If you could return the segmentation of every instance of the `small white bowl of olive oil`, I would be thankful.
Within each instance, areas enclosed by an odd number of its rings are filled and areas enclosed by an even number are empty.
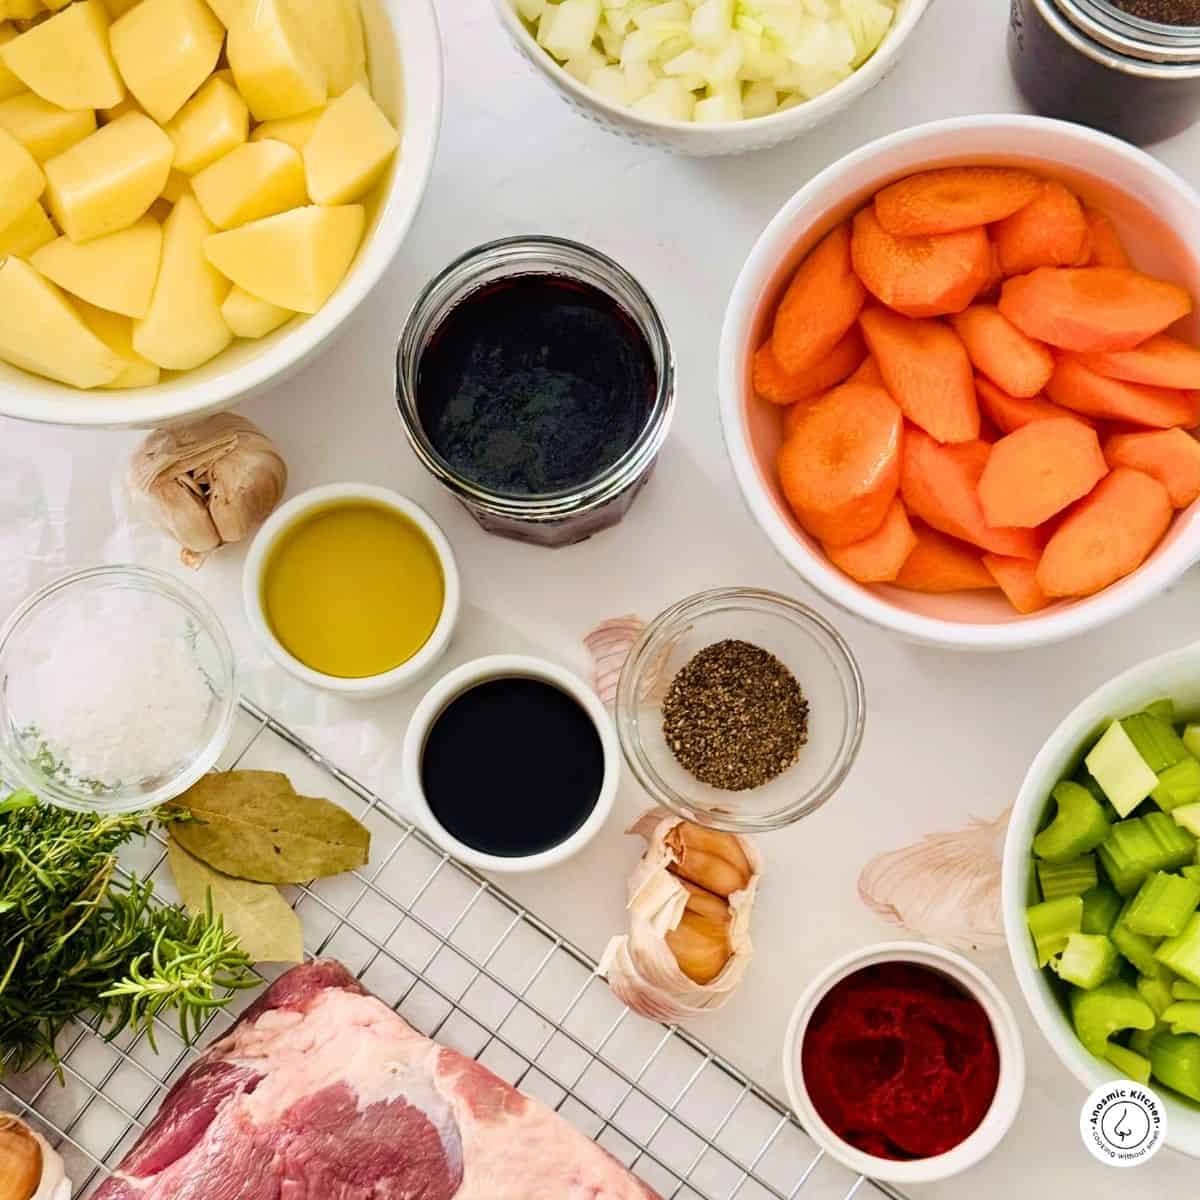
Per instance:
[[[250,548],[243,573],[243,596],[249,624],[262,645],[281,667],[310,685],[353,698],[372,698],[405,688],[424,676],[447,648],[459,614],[460,579],[453,551],[442,530],[422,508],[392,490],[365,484],[334,484],[310,489],[281,506],[260,529]]]

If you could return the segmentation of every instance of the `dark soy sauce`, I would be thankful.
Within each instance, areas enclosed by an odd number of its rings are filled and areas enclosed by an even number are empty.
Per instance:
[[[480,852],[503,857],[526,857],[557,847],[582,827],[598,801],[605,772],[601,739],[587,712],[568,694],[541,680],[515,677],[485,681],[454,699],[435,721],[426,739],[421,766],[424,794],[435,819],[457,840]]]
[[[446,316],[421,356],[417,382],[418,418],[437,453],[460,475],[491,491],[509,495],[540,496],[573,489],[593,479],[617,462],[637,440],[650,414],[659,384],[648,341],[629,312],[608,294],[588,284],[553,274],[517,275],[485,286],[465,298]]]

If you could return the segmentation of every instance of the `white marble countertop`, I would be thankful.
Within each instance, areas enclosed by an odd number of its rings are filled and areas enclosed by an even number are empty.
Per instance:
[[[832,610],[775,557],[740,502],[722,444],[715,393],[717,338],[726,296],[755,236],[783,202],[816,171],[872,138],[932,118],[1021,108],[1004,54],[1007,8],[1000,0],[942,0],[933,7],[895,74],[861,104],[799,142],[747,158],[692,161],[629,145],[583,121],[555,98],[510,48],[485,0],[438,0],[448,59],[447,109],[441,153],[424,207],[402,253],[339,341],[303,373],[242,408],[280,443],[291,467],[290,492],[344,478],[396,487],[430,509],[459,553],[468,608],[453,655],[530,647],[585,671],[581,637],[600,619],[633,611],[647,618],[685,594],[719,585],[759,585],[789,592],[829,614],[853,646],[867,682],[869,717],[862,755],[846,787],[823,812],[765,841],[770,868],[756,920],[757,958],[745,987],[728,1009],[697,1024],[697,1032],[777,1094],[783,1093],[778,1050],[794,998],[811,974],[845,949],[896,933],[860,905],[855,887],[858,868],[875,853],[1004,809],[1041,741],[1074,703],[1117,671],[1194,638],[1200,581],[1195,575],[1131,616],[1083,639],[1041,651],[969,658],[908,645]],[[521,232],[549,232],[592,243],[627,265],[657,298],[680,361],[678,418],[655,475],[623,525],[574,548],[551,552],[486,536],[420,469],[406,445],[392,400],[392,352],[401,322],[419,287],[448,260],[481,241]],[[119,556],[170,564],[170,549],[145,527],[124,528],[118,475],[135,435],[55,430],[0,421],[0,601],[6,606],[46,576]],[[977,955],[1012,997],[1026,1029],[1029,1084],[1021,1118],[1000,1151],[964,1179],[914,1194],[1007,1200],[1020,1185],[1030,1194],[1111,1200],[1188,1194],[1192,1165],[1169,1150],[1134,1172],[1105,1169],[1085,1154],[1077,1128],[1083,1093],[1027,1018],[1004,952]],[[513,886],[518,896],[595,954],[622,924],[623,880],[637,852],[615,824],[572,865]],[[192,577],[222,613],[250,666],[245,690],[289,720],[303,724],[310,699],[252,652],[239,601],[240,550],[231,548]],[[410,698],[336,714],[334,755],[389,794],[391,753]],[[1196,178],[1199,129],[1155,149],[1164,162]],[[628,781],[621,797],[622,816],[638,812],[641,802]]]

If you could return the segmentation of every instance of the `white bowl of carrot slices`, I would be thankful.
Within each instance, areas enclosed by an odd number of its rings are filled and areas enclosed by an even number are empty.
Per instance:
[[[818,175],[787,204],[760,237],[734,288],[721,337],[721,416],[735,474],[753,515],[781,555],[810,583],[840,607],[918,641],[965,649],[1004,649],[1045,644],[1100,626],[1164,588],[1200,558],[1200,442],[1200,330],[1193,302],[1200,287],[1200,195],[1155,159],[1123,142],[1081,127],[1034,117],[1007,115],[952,119],[907,130],[868,145]]]

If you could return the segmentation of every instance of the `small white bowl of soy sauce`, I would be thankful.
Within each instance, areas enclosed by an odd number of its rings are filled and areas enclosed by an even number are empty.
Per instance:
[[[498,655],[474,660],[448,673],[422,698],[408,726],[402,752],[402,785],[409,812],[419,826],[452,857],[479,870],[500,873],[530,872],[557,865],[580,851],[601,830],[612,810],[620,776],[620,753],[613,721],[596,695],[580,677],[550,662],[530,656]]]

